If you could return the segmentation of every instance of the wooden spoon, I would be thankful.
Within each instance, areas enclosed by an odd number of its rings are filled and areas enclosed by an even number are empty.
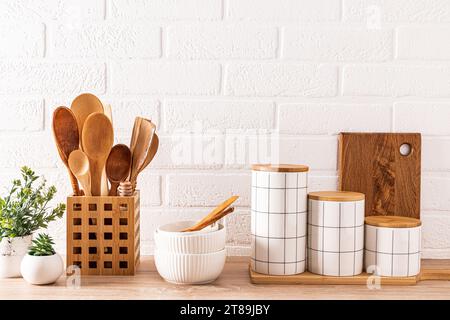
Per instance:
[[[182,230],[183,232],[188,231],[196,230],[199,226],[204,225],[205,222],[211,220],[211,218],[225,210],[227,208],[239,198],[239,196],[233,196],[228,199],[220,204],[215,208],[207,215],[196,224],[193,226]]]
[[[89,159],[83,151],[79,150],[74,150],[70,155],[68,161],[69,167],[73,174],[76,176],[82,187],[86,196],[91,196],[91,177],[89,169],[90,169],[89,163]]]
[[[70,170],[68,164],[68,158],[72,151],[79,149],[79,145],[80,143],[78,126],[74,115],[70,109],[66,107],[58,107],[53,114],[53,121],[52,123],[53,133],[56,143],[59,155],[61,159],[69,171],[69,175],[74,195],[80,195],[80,192],[77,179]]]
[[[110,187],[109,196],[117,196],[117,189],[121,181],[125,181],[128,177],[130,173],[132,156],[129,147],[123,144],[116,144],[111,150],[106,163],[106,174],[110,183]]]
[[[79,131],[79,135],[82,136],[83,129],[85,122],[90,114],[98,112],[103,113],[104,111],[103,105],[99,99],[94,95],[89,93],[85,93],[76,97],[73,101],[71,105],[71,109],[73,112],[77,121]]]
[[[139,173],[145,161],[150,148],[151,144],[152,137],[156,129],[156,126],[148,120],[142,119],[138,128],[136,143],[132,152],[132,163],[130,177],[130,181],[134,187],[136,180]]]
[[[210,217],[201,223],[196,224],[196,225],[186,229],[182,230],[182,232],[186,232],[199,231],[212,224],[221,219],[230,213],[234,212],[234,207],[230,207],[226,209],[225,209],[214,215]]]
[[[93,196],[108,195],[107,190],[102,190],[102,174],[104,170],[106,161],[113,145],[113,130],[112,125],[107,116],[102,113],[92,113],[86,120],[83,128],[82,137],[82,142],[83,148],[89,160],[91,175],[91,191]]]

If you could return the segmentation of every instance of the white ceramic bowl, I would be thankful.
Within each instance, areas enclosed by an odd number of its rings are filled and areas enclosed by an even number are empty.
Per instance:
[[[226,228],[221,223],[213,227],[208,227],[199,231],[191,232],[181,232],[179,231],[185,228],[194,225],[196,221],[182,221],[180,222],[172,223],[161,226],[155,232],[154,236],[156,249],[162,252],[193,254],[210,253],[220,251],[225,248],[226,238]]]
[[[198,254],[186,254],[172,253],[165,251],[157,250],[155,252],[155,263],[158,271],[162,278],[169,282],[177,284],[204,284],[209,283],[218,278],[222,271],[226,260],[226,250],[224,249],[220,251],[210,253]]]

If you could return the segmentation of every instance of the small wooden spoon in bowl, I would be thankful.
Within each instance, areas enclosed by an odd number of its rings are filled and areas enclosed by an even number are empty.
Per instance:
[[[197,224],[196,225],[186,229],[182,230],[182,232],[188,232],[199,231],[207,227],[208,226],[213,224],[227,215],[233,212],[234,211],[234,207],[230,207],[226,209],[225,209],[214,215],[210,217],[201,223]]]
[[[73,174],[76,176],[82,187],[86,196],[91,196],[91,177],[89,169],[90,169],[89,164],[89,159],[83,151],[79,150],[74,150],[70,155],[68,161],[69,167]]]
[[[110,183],[110,187],[109,196],[117,196],[117,189],[121,181],[125,181],[128,177],[130,173],[132,156],[129,147],[123,144],[117,144],[111,149],[110,153],[106,162],[106,174]]]
[[[182,232],[195,231],[196,231],[200,230],[216,221],[227,214],[231,212],[233,212],[234,209],[230,211],[227,211],[231,208],[228,208],[231,204],[235,202],[239,197],[240,196],[233,196],[228,199],[220,204],[215,208],[207,215],[197,223],[193,226],[182,230]],[[220,218],[216,217],[220,216]]]

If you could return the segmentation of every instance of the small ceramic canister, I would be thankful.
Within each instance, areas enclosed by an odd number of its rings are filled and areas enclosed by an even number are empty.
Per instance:
[[[365,267],[368,272],[376,274],[380,276],[393,276],[397,277],[417,275],[420,271],[421,245],[421,224],[420,220],[412,218],[396,216],[371,216],[365,218]]]
[[[363,269],[364,227],[364,194],[354,192],[336,191],[310,192],[308,198],[308,270],[313,273],[322,275],[333,276],[351,276],[360,274]]]
[[[252,192],[251,215],[252,248],[251,259],[251,269],[258,273],[274,275],[291,275],[301,273],[306,270],[306,232],[307,210],[307,179],[308,167],[303,165],[252,165]]]

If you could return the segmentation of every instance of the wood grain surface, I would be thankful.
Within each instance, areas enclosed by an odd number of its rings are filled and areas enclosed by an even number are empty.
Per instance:
[[[309,171],[309,167],[304,165],[286,164],[255,164],[251,166],[251,169],[255,171],[277,172],[307,172]]]
[[[366,216],[377,215],[394,215],[420,218],[420,191],[421,169],[421,135],[417,133],[341,133],[339,139],[339,190],[360,192],[365,194]],[[409,155],[405,156],[400,153],[400,146],[405,143],[409,144],[413,149]]]
[[[236,299],[260,299],[264,300],[287,299],[416,299],[450,299],[450,281],[420,281],[417,285],[409,286],[381,285],[380,290],[372,290],[363,285],[347,285],[343,286],[331,285],[269,285],[261,284],[255,285],[250,282],[248,269],[249,257],[229,257],[222,273],[218,279],[209,285],[178,285],[167,283],[158,275],[152,257],[142,257],[141,263],[135,276],[82,276],[79,288],[70,286],[70,280],[65,276],[61,277],[55,284],[46,286],[37,286],[29,285],[22,278],[8,279],[0,279],[0,299],[148,299],[189,299],[193,300],[206,299],[219,299],[223,300]],[[432,267],[436,270],[448,268],[450,260],[422,260],[423,267]]]
[[[365,218],[365,224],[378,227],[395,228],[412,228],[417,227],[421,225],[421,221],[418,219],[408,217],[396,216],[369,216]]]
[[[132,197],[87,196],[81,197],[67,197],[67,237],[66,241],[67,265],[80,265],[82,275],[134,275],[140,258],[140,220],[139,191]]]
[[[356,192],[342,191],[320,191],[316,192],[312,192],[308,194],[308,198],[310,199],[324,201],[334,201],[338,202],[357,201],[364,200],[365,196],[364,194]]]

